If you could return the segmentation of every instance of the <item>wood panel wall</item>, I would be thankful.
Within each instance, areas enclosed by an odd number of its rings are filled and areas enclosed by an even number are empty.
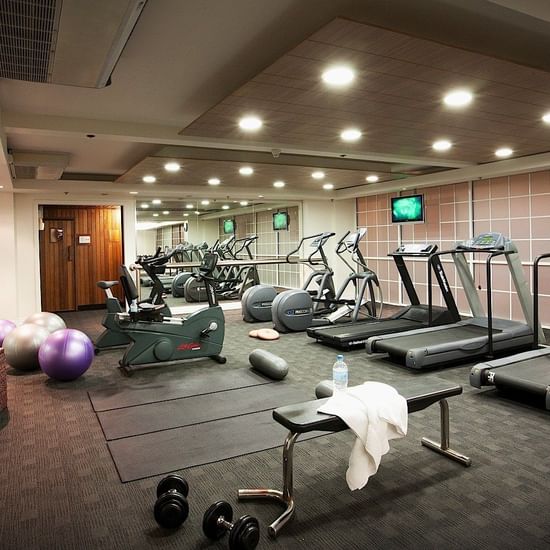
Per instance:
[[[69,219],[75,221],[75,246],[76,294],[76,307],[104,304],[105,300],[104,292],[96,286],[98,280],[118,280],[118,270],[122,260],[123,243],[120,206],[52,206],[48,205],[43,207],[43,219]],[[79,244],[80,235],[90,235],[91,244]],[[115,287],[117,297],[122,298],[122,292],[119,288]]]

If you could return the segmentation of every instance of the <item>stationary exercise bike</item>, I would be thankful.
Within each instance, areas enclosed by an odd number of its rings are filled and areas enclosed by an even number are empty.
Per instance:
[[[104,330],[94,343],[95,353],[100,353],[101,351],[125,347],[131,343],[130,338],[122,331],[116,320],[117,315],[126,311],[123,305],[113,293],[111,289],[120,283],[116,281],[98,281],[97,286],[105,291],[107,312],[102,322]],[[135,263],[144,270],[151,282],[152,287],[148,298],[137,302],[138,309],[149,307],[143,304],[161,305],[160,313],[167,317],[171,317],[171,311],[164,301],[164,285],[158,277],[157,270],[163,267],[177,251],[175,250],[167,254],[160,255],[160,246],[154,256],[139,256]],[[126,270],[124,275],[130,277]]]
[[[128,374],[133,366],[175,363],[183,360],[204,357],[211,357],[219,363],[226,363],[226,358],[220,355],[223,346],[225,321],[222,309],[218,304],[212,273],[216,266],[218,257],[214,254],[206,254],[195,277],[203,282],[207,290],[208,306],[192,314],[187,319],[162,316],[162,305],[142,305],[138,308],[138,294],[134,282],[124,266],[120,278],[130,309],[129,313],[119,313],[115,318],[120,330],[130,338],[131,342],[120,362],[121,369]]]

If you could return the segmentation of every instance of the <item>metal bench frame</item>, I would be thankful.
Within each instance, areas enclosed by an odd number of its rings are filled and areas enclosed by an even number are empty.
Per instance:
[[[293,455],[294,445],[300,434],[312,430],[308,429],[297,431],[290,429],[283,446],[283,490],[261,488],[257,489],[239,489],[238,494],[239,500],[254,499],[274,499],[285,506],[285,510],[268,528],[268,533],[273,539],[277,536],[282,528],[291,518],[295,511],[295,503],[293,483]],[[426,408],[438,401],[440,408],[440,426],[441,438],[439,443],[427,438],[421,440],[422,445],[467,467],[471,465],[470,458],[450,448],[449,411],[448,403],[446,398],[437,396],[439,392],[435,392],[430,400],[427,395],[427,401],[424,405],[418,398],[407,399],[409,414]],[[318,426],[319,431],[325,431],[332,433],[347,430],[348,426],[336,417],[326,415],[327,423],[332,423],[333,427],[324,427]],[[281,421],[280,409],[276,409],[273,413],[274,419],[285,425]],[[317,408],[321,406],[323,399],[308,403],[315,403]],[[461,386],[459,390],[449,395],[456,395],[462,392]]]

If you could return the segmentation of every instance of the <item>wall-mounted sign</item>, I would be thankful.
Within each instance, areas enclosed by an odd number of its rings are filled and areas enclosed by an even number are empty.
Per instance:
[[[79,235],[78,238],[78,244],[91,244],[91,235]]]

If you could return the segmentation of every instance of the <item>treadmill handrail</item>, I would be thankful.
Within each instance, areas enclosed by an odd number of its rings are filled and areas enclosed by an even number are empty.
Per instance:
[[[493,323],[492,308],[491,262],[494,257],[502,255],[511,255],[516,251],[497,249],[486,249],[482,250],[465,248],[466,249],[452,249],[436,252],[429,257],[429,262],[435,271],[434,260],[435,258],[443,255],[450,254],[477,253],[484,253],[488,254],[486,261],[487,295],[487,310],[488,350],[488,356],[493,357],[493,334],[492,327]],[[432,281],[431,268],[428,271],[428,321],[430,325],[432,321],[433,296],[432,295]]]
[[[533,330],[534,336],[533,345],[533,349],[538,349],[539,343],[539,265],[542,260],[550,257],[550,253],[546,253],[538,256],[535,260],[533,266],[533,292],[534,296],[533,311]]]

